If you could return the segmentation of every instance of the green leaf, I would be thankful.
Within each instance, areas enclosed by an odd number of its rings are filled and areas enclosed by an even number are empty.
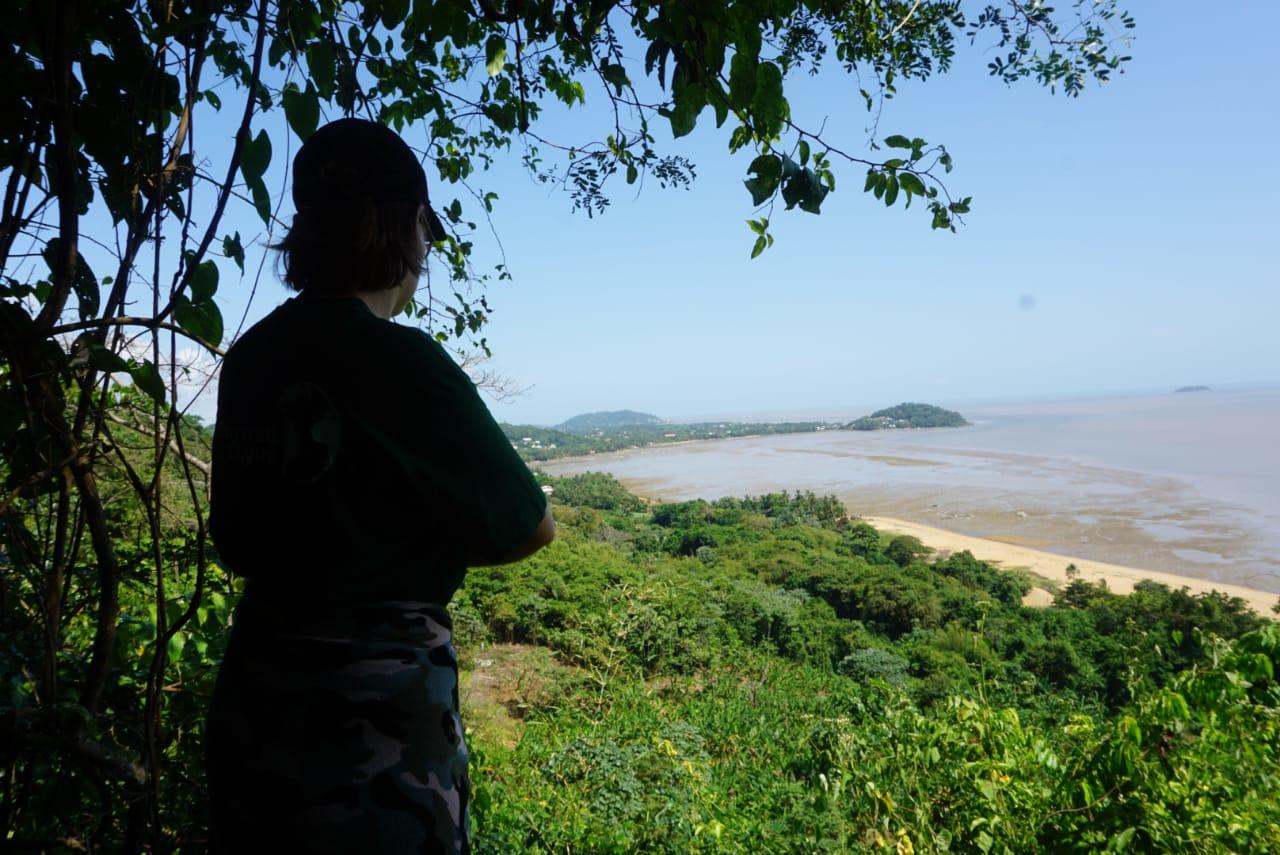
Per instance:
[[[638,177],[638,171],[634,163],[628,163],[626,173],[626,182],[629,184],[634,184]]]
[[[304,142],[317,128],[320,115],[319,96],[313,83],[308,82],[305,92],[298,91],[292,84],[284,91],[283,103],[287,119],[293,131]]]
[[[246,142],[242,149],[240,163],[241,170],[246,180],[252,185],[253,179],[260,179],[264,174],[271,161],[272,151],[270,139],[264,130],[260,130],[256,137]]]
[[[697,117],[706,105],[706,93],[703,86],[688,81],[686,73],[679,71],[674,75],[672,85],[673,107],[664,114],[670,120],[673,136],[679,138],[691,132],[695,126]]]
[[[806,168],[796,179],[803,183],[803,191],[798,203],[799,209],[814,214],[820,214],[820,205],[829,191],[827,187],[823,185],[817,173]]]
[[[129,371],[129,363],[113,351],[96,340],[88,339],[87,343],[89,364],[100,371],[107,373]]]
[[[803,139],[799,141],[798,147],[799,161],[802,166],[807,164],[810,154],[810,145]]]
[[[237,230],[234,235],[230,235],[224,236],[223,250],[224,255],[233,259],[243,274],[244,270],[245,255],[239,232]]]
[[[789,106],[783,95],[783,84],[782,73],[778,66],[769,62],[763,62],[756,68],[755,88],[751,104],[751,112],[754,116],[757,130],[764,139],[774,139],[779,135],[784,121],[789,116]]]
[[[1137,829],[1131,826],[1120,832],[1111,838],[1107,846],[1107,851],[1117,852],[1121,852],[1127,849],[1135,834]]]
[[[132,362],[128,370],[135,384],[141,390],[158,403],[163,404],[165,400],[165,385],[154,362],[150,361],[139,362]]]
[[[174,317],[179,326],[186,332],[193,336],[216,346],[221,344],[223,332],[223,320],[217,304],[211,300],[193,303],[184,295],[178,295],[174,302]]]
[[[249,187],[255,208],[265,224],[269,225],[271,220],[271,200],[264,181],[260,177],[249,181]]]
[[[884,144],[890,147],[908,149],[912,148],[912,141],[903,135],[892,135],[884,139]]]
[[[75,269],[72,285],[79,307],[79,313],[82,321],[97,316],[100,299],[100,287],[97,279],[85,258],[77,250]],[[53,237],[46,244],[42,253],[51,273],[55,275],[61,262],[61,238]]]
[[[884,194],[884,201],[887,206],[892,206],[898,195],[899,189],[899,182],[896,176],[890,175],[887,180],[887,185]]]
[[[491,35],[486,42],[486,69],[489,76],[494,77],[501,73],[505,64],[507,48],[506,39],[499,35]]]
[[[728,100],[736,110],[745,110],[750,107],[756,90],[756,78],[762,39],[760,28],[747,22],[745,16],[740,16],[741,25],[736,40],[735,51],[730,62]]]
[[[173,634],[169,639],[167,651],[170,660],[177,660],[181,655],[185,647],[186,639],[186,633],[179,631]]]
[[[799,175],[795,175],[784,182],[782,188],[782,196],[788,210],[794,207],[803,199],[805,191],[803,178]]]
[[[756,258],[763,252],[767,245],[767,238],[761,234],[755,241],[751,255],[752,259]]]
[[[745,110],[750,106],[755,93],[757,66],[757,57],[747,55],[741,51],[735,53],[730,63],[729,86],[729,101],[736,110]]]
[[[867,176],[864,186],[864,192],[869,192],[875,189],[877,182],[877,176],[879,173],[873,169],[868,169]]]
[[[926,195],[926,189],[924,184],[917,176],[911,173],[901,173],[898,177],[899,182],[903,190],[910,194],[914,194],[922,196]]]
[[[217,290],[219,275],[219,271],[215,263],[211,260],[205,260],[191,274],[190,282],[191,298],[194,302],[199,303],[211,299]]]
[[[510,100],[509,102],[485,104],[482,108],[483,113],[501,130],[508,133],[514,130],[518,123],[519,116],[516,102]]]
[[[605,81],[614,86],[617,95],[621,96],[625,87],[631,84],[624,68],[621,64],[613,63],[606,63],[601,66],[600,72]]]
[[[725,100],[723,92],[717,86],[717,91],[721,93],[714,99],[712,105],[715,116],[716,128],[721,127],[728,116],[729,111],[729,107]]]
[[[772,197],[777,190],[782,174],[782,162],[776,155],[761,155],[754,160],[749,167],[749,173],[755,175],[755,178],[743,182],[751,194],[754,205],[760,205]]]
[[[268,64],[271,66],[281,66],[283,58],[289,47],[289,41],[282,38],[273,38],[268,49]]]
[[[309,46],[306,51],[310,81],[314,83],[321,98],[329,101],[334,95],[336,75],[335,50],[333,44],[326,38]]]
[[[409,0],[382,0],[382,23],[389,30],[395,29],[406,17],[409,11]]]

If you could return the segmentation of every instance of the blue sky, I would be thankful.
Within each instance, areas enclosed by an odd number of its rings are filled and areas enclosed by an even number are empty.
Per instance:
[[[1280,130],[1272,36],[1280,24],[1280,7],[1262,2],[1233,4],[1231,20],[1207,16],[1201,3],[1130,3],[1138,24],[1126,73],[1074,100],[1028,81],[1010,88],[986,75],[983,45],[961,48],[952,72],[924,82],[901,82],[898,97],[886,103],[878,136],[901,133],[947,144],[956,164],[947,180],[955,195],[972,195],[974,209],[956,235],[932,230],[922,204],[887,209],[862,191],[863,169],[836,161],[837,185],[818,216],[778,208],[772,221],[777,243],[754,261],[746,219],[755,215],[742,182],[751,154],[727,155],[728,125],[717,130],[708,110],[692,135],[669,144],[665,120],[656,128],[666,151],[690,156],[698,168],[692,189],[628,188],[619,181],[609,211],[593,218],[571,212],[569,196],[529,178],[514,152],[472,186],[500,194],[492,222],[514,280],[490,287],[492,368],[529,390],[513,400],[490,404],[500,420],[552,424],[582,411],[633,408],[671,419],[803,415],[850,416],[904,400],[952,403],[1165,389],[1182,385],[1280,382],[1280,302],[1273,265],[1280,173],[1269,151]],[[853,80],[836,70],[790,83],[793,120],[805,127],[826,124],[826,137],[852,153],[865,153],[868,120]],[[539,133],[564,142],[585,141],[599,114],[587,109],[549,112]],[[288,296],[268,262],[247,315],[250,324]],[[230,331],[236,328],[251,282],[235,283],[226,264],[220,298]],[[497,240],[483,228],[476,238],[479,269],[499,259]],[[229,220],[248,241],[263,230],[252,210],[239,210]],[[459,194],[427,170],[437,208]],[[190,410],[212,421],[216,394],[211,386]],[[284,127],[276,135],[275,169],[287,162]],[[406,140],[420,148],[426,135],[406,130]]]

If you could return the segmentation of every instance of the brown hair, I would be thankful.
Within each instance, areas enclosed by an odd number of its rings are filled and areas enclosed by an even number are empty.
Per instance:
[[[280,251],[283,268],[282,279],[290,289],[314,293],[338,293],[351,290],[374,291],[395,287],[408,275],[421,276],[425,263],[426,247],[421,229],[427,225],[417,202],[374,202],[361,194],[352,194],[339,203],[303,207],[295,215],[291,226],[283,238],[270,248]]]

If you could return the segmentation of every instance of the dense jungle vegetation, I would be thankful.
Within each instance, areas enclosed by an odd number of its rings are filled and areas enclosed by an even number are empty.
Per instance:
[[[1271,851],[1280,846],[1280,691],[1274,678],[1280,651],[1280,629],[1223,595],[1193,596],[1153,582],[1124,597],[1076,579],[1043,610],[1020,606],[1029,581],[960,553],[938,560],[911,538],[891,538],[846,515],[837,500],[804,493],[647,506],[605,474],[545,480],[554,487],[561,535],[550,548],[518,566],[474,569],[453,608],[467,671],[463,694],[478,792],[475,817],[481,852],[798,852]]]

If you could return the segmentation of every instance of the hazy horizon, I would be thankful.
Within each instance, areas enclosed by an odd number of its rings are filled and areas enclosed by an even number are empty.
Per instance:
[[[510,419],[499,419],[508,423],[547,428],[553,428],[576,416],[585,414],[628,410],[656,416],[668,424],[688,424],[719,421],[758,422],[848,420],[901,403],[914,402],[931,404],[949,409],[976,408],[1099,401],[1106,400],[1148,398],[1171,394],[1194,394],[1176,392],[1181,386],[1203,385],[1211,391],[1228,393],[1280,389],[1280,381],[1263,382],[1188,382],[1176,387],[1117,388],[1035,395],[976,396],[956,399],[908,397],[835,405],[784,409],[763,407],[735,410],[692,412],[670,414],[629,405],[588,409],[566,414],[552,421],[514,421]],[[496,407],[492,408],[496,417],[501,411]]]

